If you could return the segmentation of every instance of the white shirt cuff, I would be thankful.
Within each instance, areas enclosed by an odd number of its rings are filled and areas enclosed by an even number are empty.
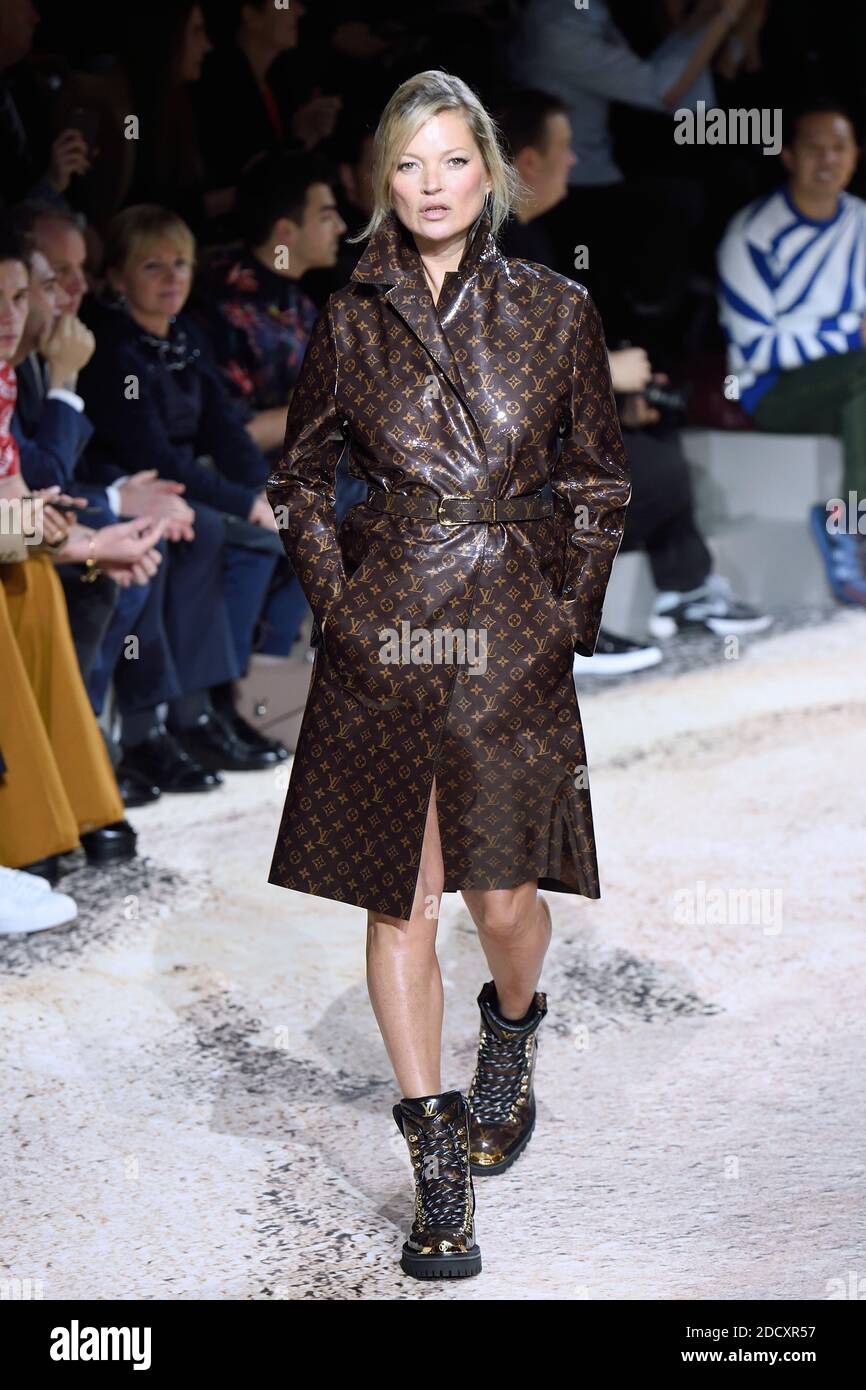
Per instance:
[[[84,412],[84,400],[80,396],[73,392],[62,388],[52,388],[47,392],[46,399],[55,399],[63,401],[80,413]]]
[[[105,489],[111,509],[119,517],[122,513],[122,509],[121,488],[128,475],[117,478],[112,484],[107,485]]]

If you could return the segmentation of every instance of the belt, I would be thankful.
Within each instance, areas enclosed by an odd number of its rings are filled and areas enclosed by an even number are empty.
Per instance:
[[[374,510],[417,518],[434,520],[444,525],[494,523],[534,519],[552,515],[554,511],[552,494],[548,487],[536,493],[506,498],[479,498],[456,494],[430,495],[393,491],[371,487],[366,504]]]

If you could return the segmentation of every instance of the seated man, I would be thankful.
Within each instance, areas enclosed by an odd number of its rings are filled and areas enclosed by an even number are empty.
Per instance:
[[[239,184],[235,216],[243,242],[242,248],[211,251],[201,268],[191,311],[204,325],[226,385],[238,406],[250,434],[271,465],[278,461],[284,441],[288,404],[319,309],[301,287],[300,280],[308,269],[334,266],[345,225],[339,214],[326,169],[308,157],[280,155],[263,157],[248,171]]]
[[[80,658],[83,652],[79,631],[84,623],[91,638],[82,668],[94,711],[100,713],[112,678],[121,722],[121,760],[118,772],[125,802],[129,807],[154,799],[161,792],[205,791],[220,785],[218,767],[235,770],[268,765],[282,754],[248,746],[235,728],[225,728],[209,707],[207,688],[232,680],[239,672],[224,594],[224,530],[221,517],[210,508],[190,505],[181,495],[184,486],[144,468],[126,476],[117,468],[99,482],[82,482],[79,450],[94,434],[77,387],[77,366],[86,366],[93,354],[94,338],[76,316],[87,286],[83,273],[85,243],[76,219],[37,204],[16,208],[16,221],[29,225],[36,242],[25,347],[32,349],[19,366],[19,425],[25,476],[32,470],[42,485],[58,482],[102,508],[106,518],[87,512],[88,523],[105,526],[99,539],[127,528],[109,526],[119,514],[139,518],[151,517],[166,528],[160,546],[166,563],[140,589],[122,589],[113,599],[113,613],[97,632],[90,585],[81,585],[79,567],[61,566]],[[191,732],[209,745],[204,761],[182,745]],[[202,632],[199,604],[208,608],[211,620]],[[135,660],[127,660],[129,636],[136,637]],[[83,359],[71,356],[82,339],[87,340]],[[163,726],[156,709],[167,704],[168,727]]]
[[[781,156],[788,175],[787,185],[741,210],[731,222],[719,249],[720,319],[728,340],[728,366],[738,383],[740,402],[761,429],[781,433],[833,434],[844,444],[843,496],[866,494],[866,202],[845,192],[860,156],[853,119],[835,102],[804,107],[788,125]],[[812,506],[811,522],[834,596],[845,604],[866,606],[866,540],[857,533],[857,518],[829,513],[824,500]]]
[[[32,249],[27,317],[14,359],[17,387],[16,411],[11,425],[20,451],[22,476],[30,490],[71,486],[76,463],[93,430],[76,390],[78,373],[93,353],[93,337],[74,313],[62,311],[57,277],[43,253],[33,244],[31,207],[23,203],[11,215]],[[107,627],[117,607],[123,583],[125,589],[124,606],[132,618],[146,601],[149,578],[143,575],[138,583],[131,567],[143,559],[142,543],[131,545],[104,489],[75,481],[76,496],[89,504],[81,518],[99,531],[92,559],[103,561],[103,572],[94,580],[82,565],[62,564],[57,567],[66,596],[69,619],[82,676],[87,684]],[[126,550],[132,564],[111,570],[110,556],[119,562]]]
[[[611,374],[631,469],[632,489],[620,551],[645,549],[658,591],[648,627],[656,639],[669,638],[689,628],[702,628],[718,634],[758,632],[769,626],[772,618],[754,610],[735,596],[726,577],[714,573],[711,553],[697,528],[692,501],[689,466],[679,446],[675,429],[653,437],[643,427],[659,423],[659,413],[648,406],[642,394],[653,377],[648,356],[640,347],[609,352]],[[505,255],[550,265],[551,250],[540,218],[565,197],[567,173],[574,161],[567,108],[563,100],[533,88],[511,93],[495,114],[527,192],[503,230],[501,242]],[[660,648],[636,642],[602,628],[592,657],[575,656],[575,673],[620,674],[656,664],[662,659]]]
[[[278,462],[284,441],[288,405],[319,309],[301,288],[300,279],[308,270],[335,266],[345,224],[339,215],[327,168],[308,156],[273,154],[261,158],[242,178],[238,190],[236,217],[243,240],[242,248],[210,253],[199,277],[193,311],[205,329],[226,386],[237,405],[249,433],[272,466]],[[276,657],[288,655],[309,608],[300,585],[283,556],[263,619],[259,654]],[[337,476],[338,518],[349,505],[366,497],[366,483]]]

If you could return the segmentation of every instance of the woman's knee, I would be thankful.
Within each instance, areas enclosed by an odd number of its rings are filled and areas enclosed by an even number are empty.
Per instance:
[[[475,904],[474,913],[478,929],[492,936],[507,938],[518,935],[530,925],[533,915],[533,908],[537,898],[536,892],[522,889],[485,891]]]

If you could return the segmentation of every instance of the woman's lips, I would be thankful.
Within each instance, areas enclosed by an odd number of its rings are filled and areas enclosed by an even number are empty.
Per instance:
[[[439,207],[432,207],[421,210],[421,216],[429,220],[439,220],[449,215],[450,209],[444,206]]]

